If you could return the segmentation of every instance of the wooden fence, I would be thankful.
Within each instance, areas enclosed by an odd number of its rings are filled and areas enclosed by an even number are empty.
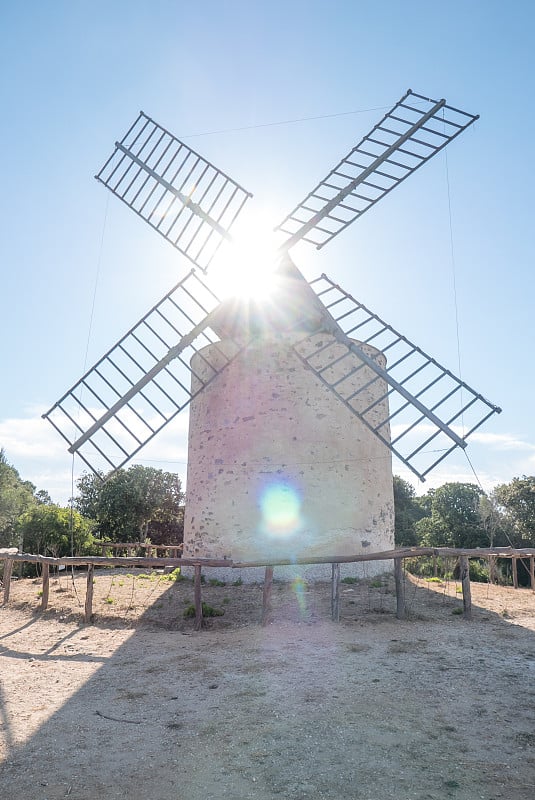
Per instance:
[[[272,606],[271,602],[274,568],[278,566],[297,565],[331,564],[331,618],[338,623],[340,619],[340,564],[384,560],[393,560],[396,592],[396,618],[405,619],[407,615],[403,574],[403,561],[408,558],[432,557],[435,561],[441,557],[459,559],[459,577],[462,587],[464,619],[471,619],[471,598],[469,568],[469,558],[487,559],[490,566],[496,558],[512,558],[513,587],[518,588],[518,560],[529,559],[530,589],[535,592],[535,548],[514,549],[509,547],[465,549],[443,548],[407,547],[386,551],[348,556],[336,556],[237,562],[227,559],[133,556],[81,556],[57,558],[17,552],[15,548],[0,549],[0,561],[4,561],[3,582],[3,604],[8,604],[13,564],[19,562],[38,563],[42,565],[42,579],[41,612],[48,607],[50,566],[88,566],[84,619],[87,624],[92,620],[93,584],[95,566],[113,566],[161,568],[165,566],[181,567],[190,566],[194,568],[194,594],[195,616],[194,629],[198,631],[202,626],[202,569],[224,567],[239,569],[265,566],[261,624],[267,625],[271,618]],[[493,571],[489,565],[489,575]],[[117,544],[117,548],[126,546]]]

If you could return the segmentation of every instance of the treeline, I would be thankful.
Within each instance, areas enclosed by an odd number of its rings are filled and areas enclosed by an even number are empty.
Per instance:
[[[504,546],[521,547],[535,547],[535,476],[524,476],[514,479],[509,483],[496,486],[490,494],[485,494],[480,487],[472,483],[450,482],[417,497],[413,485],[395,475],[394,480],[395,519],[395,537],[396,545],[468,548]],[[487,567],[471,562],[471,576],[485,579],[488,574]],[[509,578],[510,563],[507,559],[499,563],[498,577]],[[529,576],[526,571],[519,574],[520,583],[527,584]],[[425,561],[415,566],[425,570]]]
[[[101,553],[96,543],[104,541],[144,541],[148,539],[153,543],[180,544],[183,534],[183,510],[184,496],[178,475],[156,469],[135,465],[126,470],[120,470],[103,483],[102,477],[84,473],[76,483],[77,493],[67,508],[53,503],[47,491],[39,490],[30,482],[23,480],[14,466],[8,463],[5,451],[0,449],[0,547],[16,546],[22,551],[58,557],[72,555],[91,555]]]
[[[8,463],[4,450],[0,450],[0,547],[15,546],[24,551],[56,556],[93,554],[101,551],[94,546],[99,541],[150,541],[155,544],[178,544],[182,541],[184,498],[180,479],[175,474],[137,465],[118,471],[104,482],[101,477],[84,473],[77,483],[72,505],[64,507],[54,504],[47,492],[22,479],[15,467]],[[412,546],[485,547],[500,546],[535,547],[535,476],[524,476],[498,486],[488,495],[473,483],[448,483],[417,497],[414,487],[398,476],[394,476],[395,526],[395,544]]]

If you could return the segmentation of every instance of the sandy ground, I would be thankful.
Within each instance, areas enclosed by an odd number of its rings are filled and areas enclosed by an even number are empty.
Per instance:
[[[472,623],[453,612],[463,603],[455,583],[433,584],[406,578],[411,617],[402,622],[395,620],[391,578],[343,585],[341,624],[330,622],[330,585],[274,584],[274,623],[260,628],[261,586],[204,586],[203,600],[224,613],[197,635],[182,614],[194,597],[191,581],[168,583],[158,574],[145,578],[104,570],[95,581],[95,624],[82,624],[85,575],[52,580],[48,612],[38,612],[40,583],[29,580],[14,581],[9,606],[0,609],[0,789],[2,800],[113,799],[195,800],[256,798],[393,800],[453,798],[460,800],[533,800],[535,794],[535,596],[531,591],[472,584],[475,611]]]

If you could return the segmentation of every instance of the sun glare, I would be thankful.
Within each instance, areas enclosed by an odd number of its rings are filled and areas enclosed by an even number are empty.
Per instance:
[[[268,225],[253,225],[235,234],[235,240],[231,243],[225,244],[212,272],[213,279],[216,284],[216,293],[223,299],[229,298],[262,300],[272,293],[276,285],[275,271],[277,266],[276,243]]]

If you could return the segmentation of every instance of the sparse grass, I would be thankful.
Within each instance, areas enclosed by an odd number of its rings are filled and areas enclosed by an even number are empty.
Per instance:
[[[185,580],[185,579],[181,572],[181,568],[177,567],[169,573],[161,575],[161,579],[168,582],[174,582],[181,581]]]
[[[226,586],[226,582],[216,579],[210,579],[208,582],[210,586],[217,587],[222,587]]]
[[[141,573],[135,576],[136,579],[141,580],[145,580],[154,581],[158,580],[161,576],[154,572],[148,574],[146,573]]]
[[[452,609],[452,615],[462,615],[463,613],[463,608],[459,607]]]
[[[375,580],[369,583],[370,588],[382,588],[383,584],[381,580]]]
[[[242,585],[243,583],[243,581],[241,577],[240,577],[232,583],[232,587],[233,586],[237,587]]]
[[[358,578],[349,576],[347,577],[342,578],[340,582],[346,584],[355,584],[358,582]]]
[[[224,611],[220,609],[217,609],[202,601],[202,611],[203,617],[215,617],[224,615]],[[185,619],[191,618],[195,617],[195,605],[190,603],[185,610],[183,615]]]

